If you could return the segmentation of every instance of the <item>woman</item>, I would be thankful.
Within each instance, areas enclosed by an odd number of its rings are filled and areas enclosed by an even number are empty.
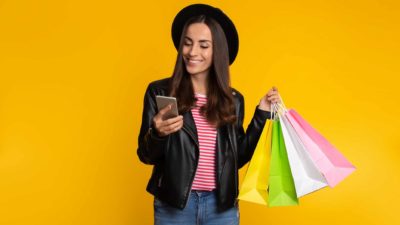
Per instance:
[[[244,108],[244,98],[238,91],[230,87],[229,65],[233,63],[238,51],[238,36],[232,21],[220,10],[211,6],[202,4],[195,4],[184,8],[175,17],[172,27],[172,37],[178,52],[174,73],[171,77],[150,83],[145,93],[143,114],[137,152],[141,162],[153,165],[153,171],[146,190],[154,195],[154,214],[155,224],[239,224],[238,201],[238,170],[250,160],[267,119],[270,115],[271,104],[279,101],[279,96],[276,88],[272,88],[261,100],[246,131],[243,130]],[[155,99],[156,95],[177,97],[179,116],[163,120],[163,115],[170,109],[169,105],[158,112]]]

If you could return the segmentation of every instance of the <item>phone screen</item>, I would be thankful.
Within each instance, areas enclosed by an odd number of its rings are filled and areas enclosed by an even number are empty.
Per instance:
[[[177,101],[175,97],[162,96],[158,95],[156,96],[156,100],[158,111],[159,111],[168,105],[171,104],[172,106],[171,110],[168,111],[163,117],[164,120],[167,119],[175,117],[179,115],[177,105]]]

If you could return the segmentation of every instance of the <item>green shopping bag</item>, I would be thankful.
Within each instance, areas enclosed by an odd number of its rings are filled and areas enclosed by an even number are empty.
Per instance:
[[[279,120],[274,120],[272,126],[272,136],[271,159],[270,165],[269,186],[269,196],[268,200],[269,206],[282,206],[297,205],[299,204],[295,188],[294,181],[292,176],[287,154],[282,132],[280,122]]]

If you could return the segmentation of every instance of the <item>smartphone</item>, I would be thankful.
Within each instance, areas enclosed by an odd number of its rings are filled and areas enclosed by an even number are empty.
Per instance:
[[[156,95],[156,102],[158,110],[159,111],[168,105],[171,104],[172,108],[165,114],[164,113],[163,120],[164,120],[178,116],[179,114],[178,112],[177,101],[175,97],[171,97],[165,96]]]

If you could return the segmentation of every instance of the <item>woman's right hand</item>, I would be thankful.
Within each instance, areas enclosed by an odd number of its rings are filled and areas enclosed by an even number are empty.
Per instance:
[[[153,124],[156,130],[158,135],[161,137],[163,137],[175,132],[181,129],[183,125],[183,116],[181,115],[169,119],[163,120],[163,115],[167,112],[172,108],[170,104],[162,109],[154,116],[153,120]]]

